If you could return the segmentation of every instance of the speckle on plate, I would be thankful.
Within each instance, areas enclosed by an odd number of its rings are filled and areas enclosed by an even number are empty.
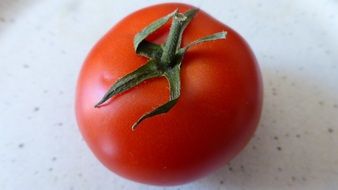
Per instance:
[[[36,112],[37,112],[41,109],[39,107],[35,107],[33,111]]]

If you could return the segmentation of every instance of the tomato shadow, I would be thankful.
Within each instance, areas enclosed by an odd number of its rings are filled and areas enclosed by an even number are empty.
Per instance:
[[[223,186],[228,189],[249,189],[253,188],[264,189],[274,189],[313,187],[324,182],[333,183],[328,176],[333,175],[338,175],[338,168],[334,161],[338,159],[338,155],[334,143],[334,134],[336,125],[338,108],[338,98],[328,86],[315,79],[302,67],[294,68],[281,67],[279,68],[263,68],[262,72],[264,84],[264,102],[261,121],[255,135],[243,151],[227,165],[218,171],[194,183],[186,185],[191,186],[197,185],[205,187],[205,189],[216,189]]]

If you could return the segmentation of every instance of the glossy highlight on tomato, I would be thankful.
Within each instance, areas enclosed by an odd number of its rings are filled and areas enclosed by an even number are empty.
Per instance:
[[[140,56],[135,53],[133,45],[134,36],[149,24],[178,8],[181,13],[193,8],[189,5],[174,3],[168,3],[148,7],[135,12],[125,18],[118,23],[96,44],[89,54],[81,70],[78,81],[76,95],[76,117],[81,132],[90,148],[98,159],[109,169],[119,175],[138,182],[157,185],[176,185],[191,181],[203,176],[225,164],[241,151],[248,142],[256,129],[260,117],[262,102],[262,85],[260,72],[254,56],[244,39],[233,30],[200,10],[183,33],[182,47],[199,38],[220,31],[227,31],[227,39],[198,45],[188,50],[183,59],[181,70],[181,95],[176,105],[167,113],[156,116],[143,121],[135,131],[131,130],[133,123],[143,114],[164,103],[168,100],[169,93],[167,81],[162,78],[148,80],[129,90],[112,98],[104,105],[97,108],[93,107],[111,86],[122,77],[138,68],[146,63],[146,58]],[[163,43],[167,37],[171,22],[166,25],[146,39],[155,43]]]

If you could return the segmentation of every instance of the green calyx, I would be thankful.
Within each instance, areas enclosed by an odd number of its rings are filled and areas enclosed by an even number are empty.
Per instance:
[[[132,126],[133,131],[143,120],[159,114],[165,113],[175,106],[180,96],[181,87],[180,80],[180,69],[184,55],[189,48],[198,44],[210,41],[213,41],[221,39],[225,39],[227,33],[225,31],[217,33],[204,37],[192,42],[185,47],[181,47],[182,35],[185,29],[198,11],[198,9],[192,9],[182,14],[177,10],[157,20],[146,27],[134,37],[134,47],[137,54],[149,58],[147,63],[134,71],[126,75],[120,79],[110,88],[99,102],[94,106],[97,108],[113,96],[134,87],[144,81],[148,79],[159,77],[165,77],[169,83],[170,94],[168,102],[141,116]],[[165,43],[161,45],[155,44],[146,40],[147,37],[168,22],[172,17],[172,22],[168,36],[168,37]]]

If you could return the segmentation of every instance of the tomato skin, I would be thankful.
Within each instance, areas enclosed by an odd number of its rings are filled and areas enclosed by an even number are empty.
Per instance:
[[[95,155],[104,165],[117,174],[126,178],[143,183],[158,185],[175,185],[184,183],[194,180],[207,174],[211,171],[224,165],[244,148],[255,131],[260,117],[262,102],[262,83],[259,69],[254,56],[244,39],[231,29],[200,10],[183,34],[183,46],[188,43],[201,37],[224,30],[228,32],[227,39],[199,45],[190,49],[186,54],[183,61],[181,75],[181,96],[176,106],[167,113],[143,121],[135,131],[131,131],[131,126],[140,116],[167,101],[169,95],[167,82],[164,78],[151,79],[109,100],[107,104],[99,108],[93,108],[104,94],[118,79],[143,65],[148,60],[135,54],[133,46],[133,39],[136,33],[155,20],[169,13],[178,8],[180,12],[184,12],[192,7],[188,5],[175,3],[170,3],[152,6],[138,11],[125,18],[113,27],[94,47],[85,61],[78,80],[76,95],[76,114],[78,125],[85,140]],[[155,42],[164,42],[170,22],[164,28],[152,35],[149,39]]]

